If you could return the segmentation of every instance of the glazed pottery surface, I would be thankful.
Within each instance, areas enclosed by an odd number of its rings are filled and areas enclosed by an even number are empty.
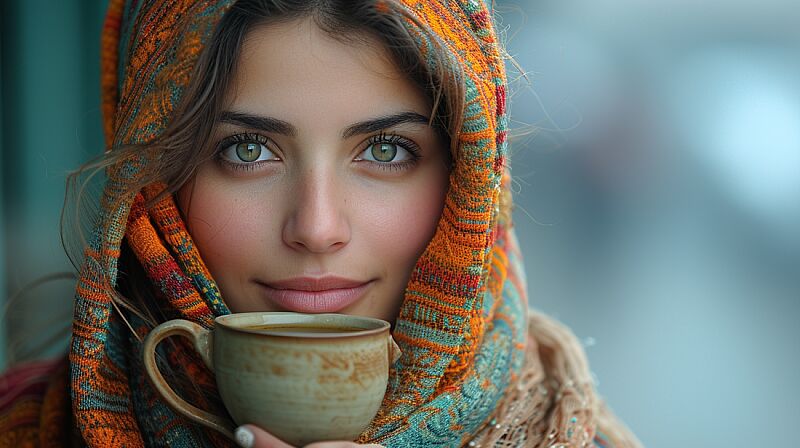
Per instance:
[[[236,425],[248,423],[261,427],[290,444],[300,446],[317,441],[332,440],[354,440],[376,415],[386,390],[390,365],[400,354],[390,335],[390,324],[379,319],[333,314],[307,314],[276,312],[235,313],[217,318],[212,332],[187,321],[181,320],[166,322],[152,331],[145,343],[145,365],[156,388],[176,410],[198,422],[217,429],[230,436],[232,425],[223,418],[211,415],[188,404],[177,396],[148,361],[148,354],[162,338],[179,333],[193,339],[195,347],[215,374],[220,396]]]

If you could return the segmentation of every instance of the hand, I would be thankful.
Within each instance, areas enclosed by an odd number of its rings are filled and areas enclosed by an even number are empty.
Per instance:
[[[290,445],[282,441],[265,431],[253,425],[244,425],[236,429],[235,434],[235,438],[237,443],[244,448],[295,448]],[[384,448],[380,445],[375,444],[365,445],[347,441],[331,441],[329,442],[317,442],[307,445],[302,448],[353,448],[357,447],[368,448]]]

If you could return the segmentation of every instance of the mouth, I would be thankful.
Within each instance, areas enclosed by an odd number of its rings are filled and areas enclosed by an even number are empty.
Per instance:
[[[361,281],[331,276],[317,278],[301,277],[263,283],[259,282],[266,298],[274,304],[288,311],[307,313],[333,313],[338,312],[362,298],[373,281]]]

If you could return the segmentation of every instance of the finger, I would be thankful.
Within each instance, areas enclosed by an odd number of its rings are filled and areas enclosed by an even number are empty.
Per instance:
[[[305,446],[302,448],[384,448],[383,446],[375,444],[363,445],[352,442],[344,441],[335,441],[331,442],[316,442]]]
[[[243,448],[293,448],[293,447],[265,431],[253,425],[248,424],[238,427],[234,434],[236,442]]]

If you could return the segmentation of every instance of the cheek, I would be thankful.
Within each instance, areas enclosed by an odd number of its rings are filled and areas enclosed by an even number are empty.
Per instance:
[[[381,251],[386,259],[398,262],[398,266],[409,273],[433,236],[441,216],[446,190],[446,179],[442,180],[440,176],[428,177],[425,182],[415,182],[405,186],[402,190],[386,192],[390,200],[366,202],[372,204],[383,203],[384,207],[364,207],[373,211],[365,217],[365,234],[370,235],[370,246]]]
[[[189,186],[179,192],[179,207],[183,212],[189,232],[212,273],[217,277],[231,277],[237,272],[244,272],[239,264],[253,255],[258,244],[253,244],[263,239],[268,221],[259,216],[261,209],[253,205],[246,197],[251,195],[244,195],[221,184],[206,182],[195,185],[191,191]]]

